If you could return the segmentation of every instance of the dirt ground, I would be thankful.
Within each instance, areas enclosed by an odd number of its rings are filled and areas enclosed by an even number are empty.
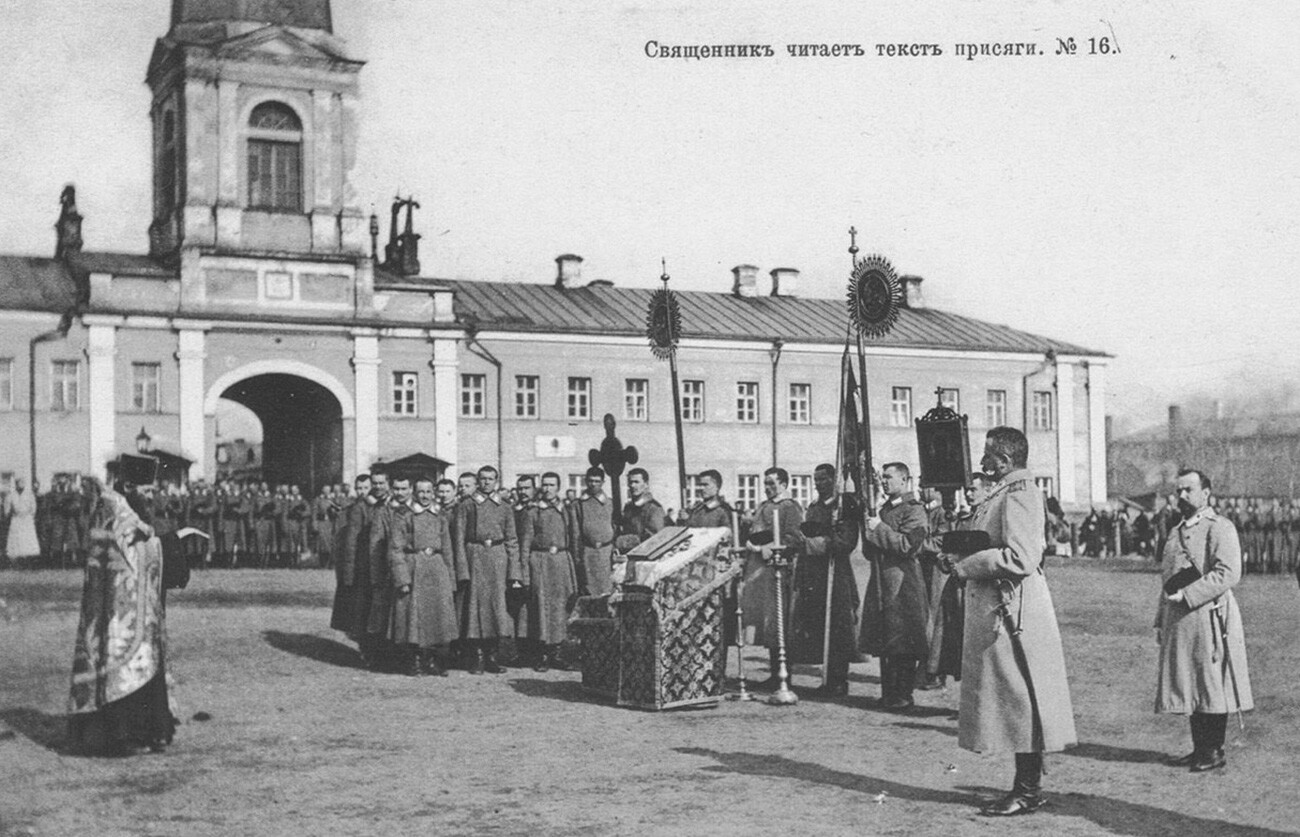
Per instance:
[[[326,627],[333,582],[329,571],[209,571],[169,599],[170,665],[183,724],[167,753],[118,759],[76,757],[63,752],[63,716],[81,579],[76,572],[0,572],[0,835],[317,835],[466,834],[499,835],[862,834],[1261,835],[1300,833],[1296,746],[1300,739],[1300,593],[1293,578],[1247,578],[1240,587],[1257,706],[1243,734],[1230,725],[1227,769],[1197,776],[1159,764],[1162,755],[1188,749],[1185,719],[1151,714],[1156,649],[1150,624],[1157,579],[1135,563],[1076,563],[1051,569],[1081,745],[1048,761],[1051,805],[1033,816],[994,822],[974,815],[977,804],[1010,786],[1010,757],[971,754],[955,747],[958,687],[918,694],[918,710],[905,716],[877,712],[871,705],[878,692],[875,662],[854,665],[849,698],[783,708],[726,702],[711,708],[652,713],[616,708],[586,695],[576,673],[512,668],[506,674],[417,679],[362,671],[347,641]],[[816,668],[799,667],[795,686],[816,685]],[[765,654],[753,648],[746,660],[757,675]]]

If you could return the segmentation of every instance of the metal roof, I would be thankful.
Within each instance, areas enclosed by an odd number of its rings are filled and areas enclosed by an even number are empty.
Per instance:
[[[62,313],[75,305],[78,299],[77,284],[61,262],[52,258],[0,255],[0,309],[12,309]]]
[[[605,282],[561,290],[553,284],[398,277],[377,268],[375,275],[376,288],[401,286],[448,287],[454,291],[456,320],[483,329],[532,333],[562,333],[631,336],[644,335],[646,312],[653,288],[619,288]],[[842,299],[783,296],[740,297],[730,293],[678,291],[684,337],[768,341],[778,337],[789,343],[842,344],[847,332],[847,306]],[[177,271],[145,255],[85,252],[72,255],[67,266],[53,258],[0,255],[0,308],[63,312],[75,304],[86,274],[98,272],[163,279],[176,278]],[[871,342],[877,346],[981,351],[1106,356],[1104,352],[933,308],[903,309],[890,334]]]
[[[455,290],[455,310],[458,320],[475,323],[481,329],[528,332],[644,335],[646,311],[653,289],[614,287],[604,283],[578,288],[562,289],[550,284],[456,280],[437,280]],[[741,297],[729,293],[678,291],[684,337],[744,340],[770,340],[777,337],[792,343],[843,343],[848,325],[847,304],[841,299],[781,296]],[[904,308],[889,335],[870,342],[878,346],[985,351],[1074,354],[1105,357],[1104,352],[940,310]]]

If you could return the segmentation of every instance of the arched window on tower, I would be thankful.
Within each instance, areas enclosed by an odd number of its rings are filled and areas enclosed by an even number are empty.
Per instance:
[[[276,211],[301,211],[303,205],[302,192],[302,124],[296,113],[286,105],[276,102],[266,102],[254,107],[249,122],[248,151],[248,204],[249,208]]]

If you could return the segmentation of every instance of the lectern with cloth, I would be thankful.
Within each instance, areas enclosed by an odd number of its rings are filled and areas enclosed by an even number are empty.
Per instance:
[[[615,567],[615,592],[606,596],[580,598],[569,623],[570,632],[582,645],[582,682],[585,687],[626,707],[656,710],[715,703],[723,697],[726,653],[723,635],[724,594],[739,569],[726,560],[725,548],[732,537],[730,529],[667,527],[628,553],[626,563]]]

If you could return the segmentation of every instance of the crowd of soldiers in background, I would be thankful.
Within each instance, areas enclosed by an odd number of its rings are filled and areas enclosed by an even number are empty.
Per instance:
[[[190,539],[190,563],[195,567],[331,567],[344,513],[356,498],[349,484],[325,485],[314,498],[307,498],[298,485],[219,479],[210,484],[203,480],[144,489],[155,519],[164,532],[189,526],[211,535],[211,540]],[[29,490],[20,480],[0,491],[0,568],[65,568],[84,564],[91,499],[88,491],[72,476],[59,476],[49,491],[41,492],[39,482]],[[1081,521],[1072,523],[1052,497],[1048,498],[1047,543],[1056,554],[1090,557],[1142,556],[1158,560],[1165,540],[1181,518],[1172,494],[1154,511],[1132,504],[1115,508],[1093,508]],[[1227,496],[1212,499],[1216,510],[1235,524],[1241,537],[1244,573],[1293,574],[1300,566],[1300,499]],[[15,554],[9,547],[10,521],[21,512],[18,498],[28,490],[35,499],[35,529],[40,551],[36,554]],[[520,486],[502,490],[511,505],[518,506],[531,501]],[[474,492],[463,478],[461,486],[448,481],[459,497]],[[563,501],[573,504],[579,497],[578,491],[567,489]],[[938,498],[925,491],[922,499],[935,506]]]
[[[200,479],[188,485],[145,486],[141,488],[156,530],[161,534],[187,527],[195,528],[211,537],[187,539],[187,550],[192,567],[265,567],[330,566],[334,540],[342,512],[354,499],[348,485],[325,485],[315,498],[308,499],[297,485],[270,485],[266,482],[219,480],[212,484]],[[58,477],[49,491],[41,493],[35,485],[34,522],[37,544],[9,550],[9,534],[20,508],[31,505],[21,478],[0,499],[0,561],[0,565],[24,568],[62,568],[83,565],[88,543],[88,528],[93,499],[89,485],[69,477]]]
[[[1256,497],[1212,496],[1211,503],[1216,512],[1235,524],[1241,540],[1243,573],[1292,574],[1300,567],[1300,500]],[[1094,509],[1071,531],[1067,523],[1064,531],[1057,527],[1057,540],[1075,542],[1080,554],[1086,557],[1111,557],[1134,554],[1158,560],[1171,533],[1182,519],[1175,496],[1169,495],[1155,511],[1133,506],[1113,509]]]

